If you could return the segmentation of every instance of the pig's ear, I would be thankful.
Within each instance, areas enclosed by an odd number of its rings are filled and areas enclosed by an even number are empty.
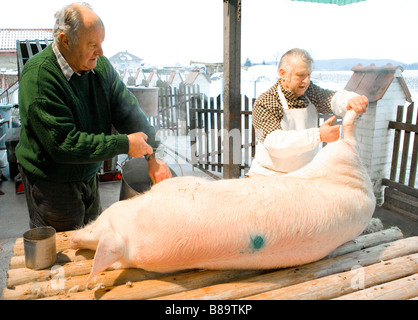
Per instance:
[[[123,256],[124,244],[120,236],[112,231],[109,230],[104,232],[101,236],[95,255],[92,270],[86,282],[88,282],[96,275],[110,266],[117,261]]]

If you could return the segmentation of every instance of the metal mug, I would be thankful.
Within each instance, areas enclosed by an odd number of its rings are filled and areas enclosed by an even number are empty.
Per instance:
[[[120,196],[119,200],[125,200],[131,198],[147,191],[151,188],[152,182],[149,176],[148,169],[148,162],[143,158],[134,158],[129,161],[125,160],[122,165],[122,176],[121,183]],[[158,148],[154,150],[154,154],[157,159],[164,159],[164,149]],[[172,168],[169,168],[173,177],[177,176],[175,172]]]
[[[23,234],[24,245],[25,259],[25,263],[26,267],[32,269],[37,270],[44,269],[50,267],[55,264],[56,258],[56,231],[54,228],[47,226],[49,227],[40,227],[32,229],[28,231]]]

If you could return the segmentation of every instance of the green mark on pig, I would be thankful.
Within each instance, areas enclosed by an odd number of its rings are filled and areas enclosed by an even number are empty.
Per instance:
[[[256,235],[255,237],[250,236],[250,249],[252,249],[254,253],[254,251],[258,251],[265,247],[265,242],[264,238],[260,235]]]

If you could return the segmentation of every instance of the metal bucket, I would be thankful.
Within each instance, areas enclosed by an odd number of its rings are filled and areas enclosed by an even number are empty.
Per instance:
[[[24,245],[25,259],[25,263],[26,267],[31,269],[38,270],[50,267],[55,264],[56,258],[56,230],[51,227],[38,227],[40,228],[35,228],[28,231],[23,234]]]
[[[148,171],[148,163],[146,159],[142,158],[135,158],[128,161],[123,165],[122,170],[122,174],[120,194],[120,200],[125,200],[143,193],[151,188],[152,182],[149,176]],[[170,168],[171,173],[173,178],[177,176],[175,172]]]
[[[137,99],[140,107],[143,110],[147,117],[154,117],[158,115],[158,99],[159,87],[136,87],[128,86],[128,88],[134,95]]]

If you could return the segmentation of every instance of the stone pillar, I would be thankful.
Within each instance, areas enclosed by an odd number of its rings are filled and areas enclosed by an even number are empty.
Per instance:
[[[383,195],[382,178],[389,178],[393,148],[394,131],[388,129],[389,121],[395,121],[397,106],[405,104],[405,96],[402,88],[396,76],[388,88],[382,99],[370,103],[367,112],[362,115],[357,125],[356,134],[357,140],[359,144],[360,153],[360,157],[368,172],[372,181],[378,205],[382,204],[384,200]]]

